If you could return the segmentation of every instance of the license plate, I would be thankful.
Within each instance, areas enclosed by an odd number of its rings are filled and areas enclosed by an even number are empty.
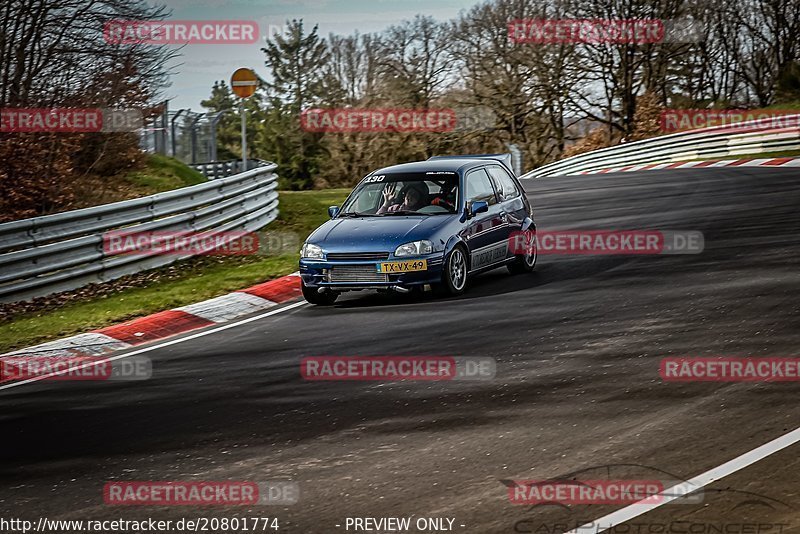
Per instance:
[[[427,260],[416,260],[412,261],[385,262],[377,264],[377,271],[381,273],[398,273],[427,270]]]

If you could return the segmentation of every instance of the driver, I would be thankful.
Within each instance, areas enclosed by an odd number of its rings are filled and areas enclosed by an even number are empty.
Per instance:
[[[381,214],[389,212],[404,211],[416,211],[427,205],[428,188],[424,183],[416,182],[412,182],[402,189],[399,195],[397,195],[397,183],[388,183],[382,192],[384,199],[383,205],[377,210],[376,214]],[[404,201],[399,201],[398,196],[402,196]]]

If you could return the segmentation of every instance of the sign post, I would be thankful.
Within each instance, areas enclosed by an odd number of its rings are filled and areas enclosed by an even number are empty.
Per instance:
[[[245,68],[239,68],[233,74],[231,80],[231,87],[234,94],[240,98],[241,132],[242,156],[242,167],[243,171],[247,171],[247,150],[246,127],[246,111],[244,103],[245,99],[251,97],[255,92],[258,86],[259,80],[257,76],[251,69]]]
[[[246,124],[246,109],[244,105],[244,98],[240,102],[241,128],[241,135],[242,157],[242,170],[244,171],[248,170],[247,167],[247,147]]]

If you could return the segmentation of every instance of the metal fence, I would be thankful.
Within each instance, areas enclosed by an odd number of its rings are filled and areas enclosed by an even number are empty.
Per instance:
[[[140,135],[140,146],[145,152],[169,155],[186,163],[194,163],[206,161],[218,161],[218,145],[217,132],[219,124],[224,114],[232,110],[220,112],[195,112],[189,109],[169,110],[167,100],[159,105],[158,112],[145,118],[143,128]]]
[[[0,302],[20,301],[80,287],[92,283],[109,281],[122,276],[165,265],[192,255],[134,254],[106,252],[104,235],[111,231],[140,232],[218,232],[259,230],[278,216],[278,202],[276,164],[268,164],[237,175],[150,196],[100,206],[0,224]]]
[[[581,154],[537,168],[523,175],[522,179],[564,175],[571,175],[639,164],[657,164],[708,158],[720,158],[775,151],[800,149],[800,114],[745,122],[732,126],[728,125],[682,132],[618,145]],[[783,123],[776,125],[778,118]]]

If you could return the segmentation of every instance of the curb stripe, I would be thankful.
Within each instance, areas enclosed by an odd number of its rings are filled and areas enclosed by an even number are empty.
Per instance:
[[[296,275],[289,275],[263,284],[260,284],[240,291],[242,292],[260,297],[274,302],[281,303],[301,295],[300,281],[300,277]]]
[[[179,310],[168,310],[95,331],[132,345],[137,345],[215,324],[211,321]]]
[[[181,307],[176,310],[195,315],[212,322],[219,323],[230,320],[277,305],[277,303],[257,296],[237,291],[229,294]]]
[[[616,172],[629,172],[651,170],[708,167],[747,166],[759,166],[774,167],[779,166],[796,167],[800,167],[800,157],[782,157],[773,159],[759,158],[748,158],[733,160],[710,160],[686,162],[681,162],[637,165],[624,167],[618,167],[587,171],[582,171],[566,174],[569,175],[583,175],[602,174]]]
[[[26,355],[53,358],[67,358],[79,355],[100,355],[105,353],[130,347],[132,345],[98,332],[88,332],[56,340],[2,354],[0,357]]]
[[[13,351],[0,356],[29,355],[65,358],[69,357],[104,354],[163,339],[187,332],[230,321],[277,305],[295,298],[301,294],[299,273],[292,274],[238,291],[189,305],[149,315],[119,324]]]
[[[307,305],[306,301],[299,301],[294,303],[257,315],[237,321],[231,322],[185,336],[169,340],[164,340],[160,343],[133,350],[130,352],[108,357],[103,361],[110,362],[149,352],[202,337],[210,335],[282,313]],[[53,376],[64,375],[66,371],[57,371],[52,373],[33,377],[17,382],[0,385],[0,390],[5,390],[44,380]],[[88,362],[73,369],[78,370],[98,365],[101,362]]]
[[[786,157],[782,157],[784,158],[779,158],[773,159],[762,164],[765,165],[782,165],[789,162],[793,160],[795,158]]]

